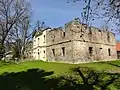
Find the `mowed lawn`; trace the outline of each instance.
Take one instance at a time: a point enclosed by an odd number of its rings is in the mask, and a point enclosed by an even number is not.
[[[114,61],[106,62],[98,62],[90,63],[76,64],[72,64],[56,63],[51,62],[35,61],[30,61],[24,62],[17,64],[12,64],[8,65],[10,64],[5,64],[5,65],[1,63],[0,66],[0,74],[7,72],[16,72],[25,71],[29,69],[38,68],[43,69],[47,71],[51,71],[55,72],[53,73],[58,75],[63,74],[70,71],[71,68],[80,67],[87,67],[98,70],[103,70],[120,72],[120,61],[118,60]]]

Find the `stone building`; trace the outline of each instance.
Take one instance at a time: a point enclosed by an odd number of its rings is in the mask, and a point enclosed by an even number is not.
[[[32,51],[33,45],[33,43],[34,42],[30,41],[26,44],[25,51],[25,58],[30,59],[34,58],[33,57],[33,49]]]
[[[63,27],[56,28],[44,30],[41,30],[36,33],[33,38],[33,58],[36,59],[40,60],[57,62],[74,63],[87,62],[105,60],[114,60],[117,58],[116,49],[116,42],[114,34],[108,31],[102,30],[97,29],[99,28],[92,27],[88,27],[84,24],[81,24],[78,19],[74,19],[68,23]]]

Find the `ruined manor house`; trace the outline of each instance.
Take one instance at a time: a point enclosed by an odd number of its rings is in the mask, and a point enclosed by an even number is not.
[[[90,26],[92,27],[88,27],[84,24],[81,24],[78,19],[74,19],[68,23],[63,27],[48,29],[40,30],[35,33],[33,37],[33,59],[47,61],[57,62],[72,63],[90,62],[94,61],[107,60],[114,60],[117,58],[116,49],[116,43],[115,36],[113,33],[106,30],[100,30],[97,28]]]

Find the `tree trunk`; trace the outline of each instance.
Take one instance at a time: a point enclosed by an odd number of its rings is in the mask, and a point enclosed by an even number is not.
[[[4,56],[5,51],[4,47],[4,43],[2,42],[0,42],[0,62]]]

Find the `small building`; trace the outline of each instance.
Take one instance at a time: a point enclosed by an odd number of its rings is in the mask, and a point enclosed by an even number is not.
[[[120,42],[117,42],[116,48],[117,52],[117,58],[120,59]]]
[[[34,58],[33,57],[33,50],[32,52],[33,46],[33,42],[31,41],[29,41],[26,46],[25,49],[25,58],[30,59]]]

